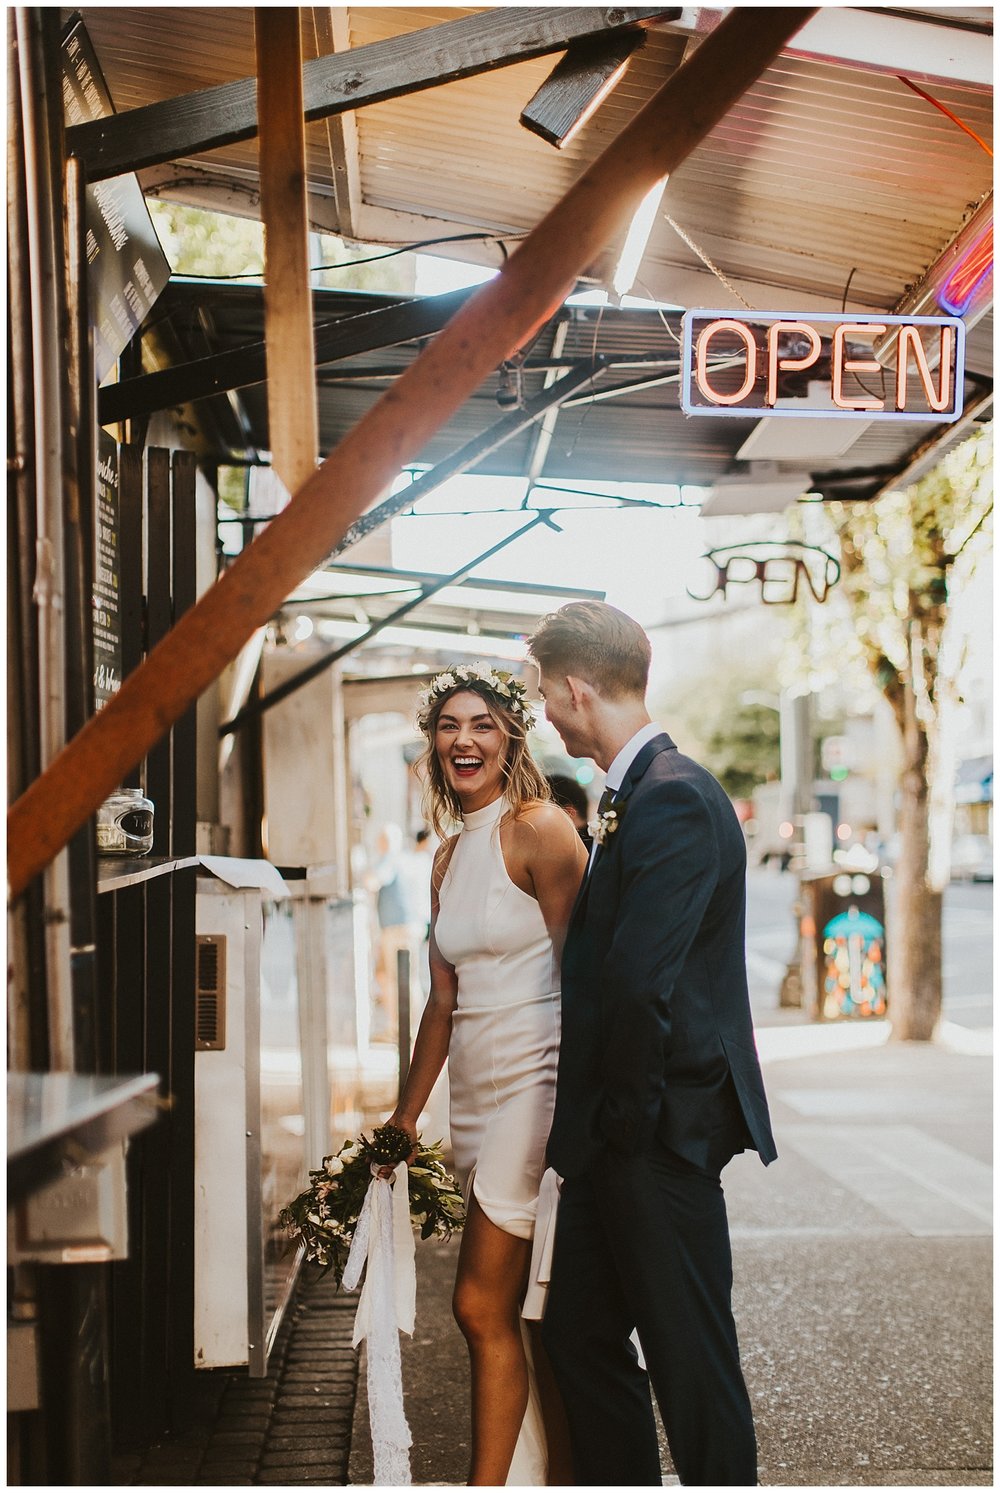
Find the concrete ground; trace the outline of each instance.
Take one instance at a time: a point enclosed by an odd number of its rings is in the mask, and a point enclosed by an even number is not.
[[[776,1026],[759,1033],[780,1156],[767,1170],[750,1154],[737,1158],[724,1173],[734,1247],[735,1309],[759,1438],[761,1483],[779,1487],[992,1485],[991,1373],[991,1058],[985,1054],[932,1045],[885,1044],[885,1028]],[[468,1455],[468,1391],[464,1345],[450,1317],[449,1300],[457,1248],[427,1243],[419,1251],[417,1323],[412,1342],[404,1339],[403,1367],[414,1483],[459,1485],[465,1480]],[[364,1392],[354,1416],[349,1483],[370,1485],[371,1465]],[[676,1480],[664,1445],[664,1480]]]
[[[329,1276],[301,1278],[296,1299],[285,1315],[269,1359],[266,1379],[250,1379],[239,1373],[209,1373],[198,1383],[196,1411],[186,1431],[138,1452],[115,1458],[112,1485],[210,1487],[229,1485],[345,1486],[358,1373],[357,1356],[351,1347],[354,1313],[354,1299],[336,1291]]]
[[[758,1432],[762,1485],[807,1487],[992,1485],[991,1059],[979,1034],[947,1026],[944,1040],[931,1045],[887,1044],[885,1025],[811,1026],[789,1012],[758,1032],[780,1157],[766,1170],[751,1154],[736,1158],[724,1173],[734,1250],[736,1318]],[[354,1299],[334,1293],[328,1281],[300,1291],[265,1381],[218,1379],[193,1432],[119,1464],[117,1482],[137,1485],[314,1484],[370,1486],[372,1474],[364,1379],[349,1345]],[[419,1244],[417,1318],[413,1339],[403,1338],[403,1370],[414,1485],[461,1485],[466,1478],[469,1449],[467,1359],[449,1308],[458,1245]],[[664,1481],[677,1482],[663,1446]]]
[[[724,1173],[734,1250],[736,1318],[758,1432],[761,1482],[779,1487],[992,1485],[992,1033],[987,907],[968,897],[946,942],[946,1019],[935,1044],[891,1044],[885,1023],[813,1024],[799,1010],[778,1008],[776,994],[788,949],[788,893],[782,877],[751,877],[750,973],[758,1040],[780,1156],[767,1170],[751,1154],[736,1158]],[[207,1376],[199,1419],[187,1435],[118,1461],[114,1482],[133,1485],[316,1484],[371,1486],[372,1471],[364,1377],[350,1343],[355,1298],[336,1294],[329,1281],[299,1290],[263,1382],[235,1375]],[[469,1451],[467,1357],[449,1308],[458,1246],[418,1244],[417,1329],[401,1348],[414,1485],[461,1485],[466,1479]],[[677,1482],[664,1444],[664,1481]]]

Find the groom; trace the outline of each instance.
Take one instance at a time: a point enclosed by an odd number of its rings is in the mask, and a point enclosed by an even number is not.
[[[745,844],[734,809],[716,779],[677,749],[644,708],[651,645],[639,624],[606,603],[578,601],[543,619],[530,642],[546,713],[572,756],[591,756],[607,774],[594,850],[570,922],[562,965],[562,1043],[548,1159],[563,1180],[543,1337],[565,1402],[578,1485],[659,1485],[662,1479],[648,1382],[652,1382],[681,1484],[751,1486],[757,1482],[755,1434],[731,1309],[731,1251],[720,1171],[735,1153],[751,1147],[768,1164],[776,1155],[753,1036],[745,970]],[[629,1340],[637,1328],[649,1379]]]

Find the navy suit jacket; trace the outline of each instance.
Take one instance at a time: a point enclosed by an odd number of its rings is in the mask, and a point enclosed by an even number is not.
[[[631,765],[615,802],[619,825],[598,850],[572,913],[562,964],[562,1031],[556,1102],[548,1149],[549,1161],[564,1178],[581,1174],[599,1144],[632,1155],[658,1142],[698,1166],[717,1171],[738,1151],[755,1148],[766,1165],[776,1154],[752,1028],[745,963],[745,840],[732,804],[714,776],[680,752],[665,732],[646,744]]]

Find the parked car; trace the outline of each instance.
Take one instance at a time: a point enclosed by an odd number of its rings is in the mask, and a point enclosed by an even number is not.
[[[979,834],[968,834],[957,837],[953,843],[951,859],[951,876],[953,880],[966,880],[976,882],[993,882],[993,854],[991,841],[988,836]]]

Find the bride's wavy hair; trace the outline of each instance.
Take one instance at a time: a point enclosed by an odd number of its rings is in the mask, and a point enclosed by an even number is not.
[[[460,800],[447,781],[435,748],[435,738],[438,720],[444,705],[456,694],[469,691],[481,697],[491,719],[505,737],[505,743],[501,760],[505,796],[515,817],[528,805],[551,800],[551,793],[547,780],[531,756],[527,744],[527,724],[518,707],[508,708],[499,695],[482,682],[474,679],[457,683],[453,689],[436,697],[418,723],[428,742],[418,764],[424,778],[424,813],[439,838],[443,838],[463,819]]]

